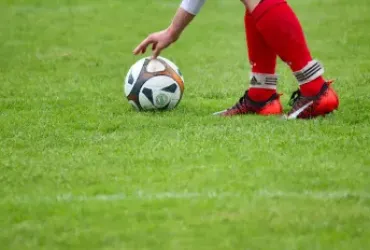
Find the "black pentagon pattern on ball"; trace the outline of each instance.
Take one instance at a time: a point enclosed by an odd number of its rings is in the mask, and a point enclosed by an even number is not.
[[[150,101],[154,106],[153,94],[153,91],[151,89],[145,88],[142,90],[142,92]]]
[[[162,89],[163,91],[171,93],[175,93],[178,87],[176,83],[175,83],[171,84],[172,85],[166,87]]]
[[[134,101],[140,110],[142,110],[142,108],[139,101],[138,100],[139,94],[142,87],[147,80],[148,78],[143,75],[147,72],[145,70],[150,60],[148,59],[147,58],[144,62],[142,69],[135,84],[134,84],[128,97],[132,97],[131,96],[135,97]]]
[[[128,84],[132,85],[134,83],[134,79],[132,73],[133,72],[130,72],[128,82]]]

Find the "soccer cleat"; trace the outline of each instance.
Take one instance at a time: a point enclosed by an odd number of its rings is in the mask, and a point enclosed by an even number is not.
[[[339,100],[337,94],[331,86],[332,81],[328,81],[330,82],[325,83],[318,94],[315,96],[309,97],[303,96],[299,90],[293,93],[290,102],[291,107],[292,105],[292,110],[284,117],[287,119],[298,119],[296,118],[305,119],[309,119],[314,118],[320,116],[324,116],[332,112],[338,108],[339,104]]]
[[[271,115],[280,115],[283,111],[282,106],[280,100],[280,95],[274,93],[267,101],[261,102],[256,102],[252,100],[248,97],[248,91],[246,91],[243,97],[240,98],[239,102],[232,107],[226,110],[214,113],[214,115],[223,116],[230,116],[248,114]]]

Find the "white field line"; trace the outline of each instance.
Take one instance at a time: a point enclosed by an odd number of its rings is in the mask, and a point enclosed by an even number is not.
[[[363,192],[343,191],[311,191],[307,190],[302,192],[291,192],[279,191],[263,190],[258,191],[258,195],[263,197],[270,198],[277,198],[281,197],[282,198],[303,199],[326,200],[334,200],[350,198],[365,199],[370,199],[370,193]]]
[[[235,197],[240,196],[234,193],[220,192],[209,192],[205,193],[191,192],[169,192],[149,193],[145,193],[140,191],[132,194],[126,194],[122,193],[110,194],[86,195],[61,194],[54,196],[41,196],[37,197],[25,196],[16,196],[11,199],[11,202],[20,203],[53,203],[74,202],[97,201],[108,202],[112,201],[137,200],[148,201],[171,200],[176,200],[199,199],[221,199],[229,197]],[[4,201],[0,203],[4,203]]]
[[[179,200],[202,199],[206,200],[213,199],[241,198],[249,200],[257,198],[265,198],[270,199],[274,198],[291,199],[331,200],[336,200],[352,198],[366,200],[370,199],[370,194],[363,192],[342,191],[324,192],[307,191],[299,192],[271,191],[270,190],[261,190],[247,194],[227,192],[170,192],[148,193],[142,192],[142,191],[131,194],[118,193],[114,194],[82,195],[62,194],[54,196],[38,196],[34,197],[28,196],[16,196],[9,199],[3,199],[0,203],[4,204],[9,203],[16,203],[18,204],[23,203],[27,204],[40,203],[58,203],[81,202],[86,202],[93,201],[98,202],[131,201],[135,200],[138,201],[149,201],[172,200]]]

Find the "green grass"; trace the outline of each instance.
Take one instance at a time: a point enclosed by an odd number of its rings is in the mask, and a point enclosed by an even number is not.
[[[283,121],[279,119],[251,116],[223,119],[212,117],[211,113],[232,105],[243,92],[247,84],[248,68],[243,29],[243,9],[238,1],[224,0],[210,1],[178,43],[162,54],[178,64],[185,75],[186,87],[184,98],[176,111],[163,113],[136,113],[123,97],[122,82],[128,69],[137,59],[130,52],[147,33],[166,27],[176,9],[178,1],[163,0],[159,1],[17,0],[0,0],[0,243],[2,249],[220,249],[300,249],[349,250],[370,249],[370,36],[369,30],[370,21],[368,0],[350,1],[290,0],[305,28],[312,53],[326,65],[326,77],[336,79],[335,87],[342,98],[340,110],[328,118],[309,121]],[[284,92],[283,101],[287,103],[289,95],[297,86],[287,67],[279,64],[280,79],[279,91]]]

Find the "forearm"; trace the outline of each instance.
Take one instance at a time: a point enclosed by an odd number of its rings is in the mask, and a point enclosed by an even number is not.
[[[198,15],[198,13],[205,2],[205,0],[183,0],[180,7],[176,13],[176,14],[168,30],[172,33],[174,37],[178,38],[186,27],[187,27],[194,18],[197,13]]]
[[[177,11],[170,26],[169,26],[168,30],[174,37],[178,38],[186,27],[190,24],[190,23],[194,18],[196,16],[186,11],[182,8],[180,7]]]
[[[152,58],[156,58],[160,54],[162,50],[166,48],[176,41],[184,30],[190,23],[203,5],[206,0],[183,0],[181,6],[177,11],[173,19],[171,25],[167,29],[157,32],[151,34],[138,45],[132,52],[136,55],[145,53],[146,50],[149,45],[152,45],[153,54]]]

